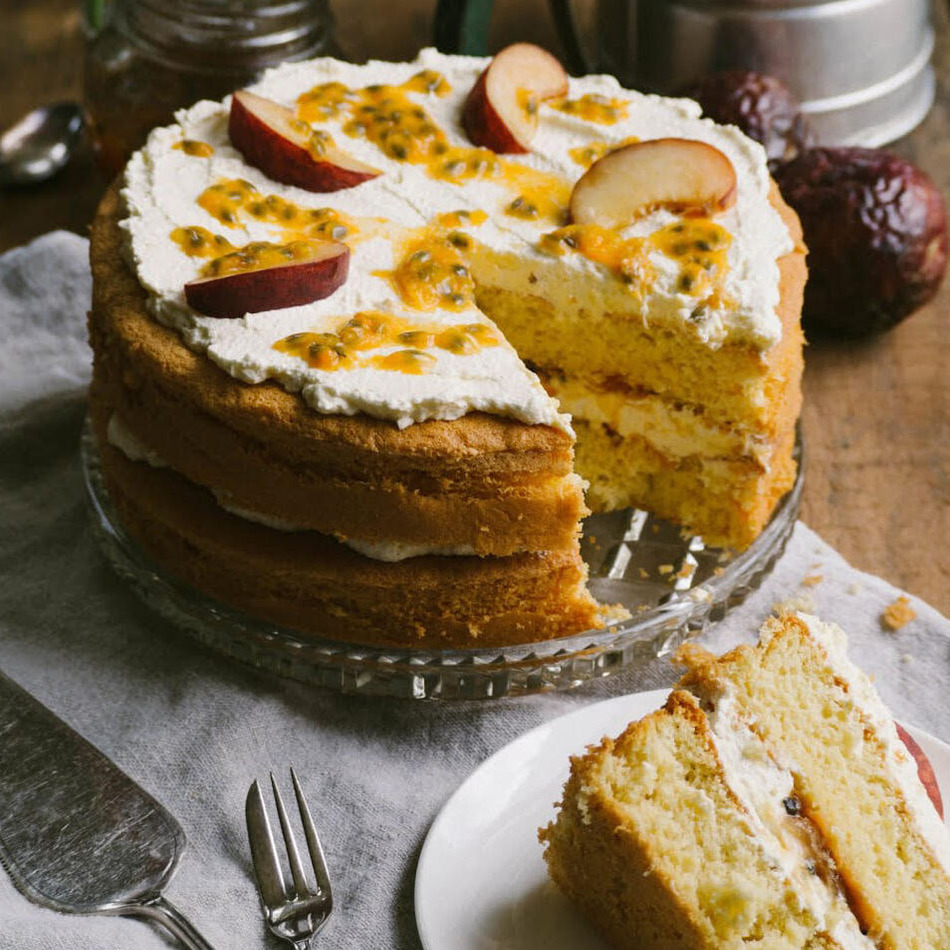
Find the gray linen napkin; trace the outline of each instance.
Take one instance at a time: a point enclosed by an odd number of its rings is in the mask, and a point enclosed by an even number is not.
[[[199,647],[142,607],[102,560],[87,523],[77,450],[90,362],[84,326],[90,291],[86,240],[60,231],[0,258],[0,666],[103,750],[173,812],[186,830],[190,846],[168,894],[220,949],[272,946],[260,919],[243,824],[243,797],[252,778],[296,765],[316,813],[335,884],[337,907],[320,945],[348,950],[418,947],[412,907],[415,864],[427,829],[448,796],[479,762],[521,733],[555,716],[614,695],[671,683],[674,673],[665,662],[566,693],[479,704],[441,705],[338,696],[248,671]],[[882,580],[856,572],[808,528],[799,523],[788,551],[764,587],[712,631],[706,642],[716,650],[750,639],[775,602],[794,596],[811,597],[817,613],[849,630],[853,658],[876,677],[879,689],[899,718],[950,739],[950,622],[924,604],[912,601],[918,617],[895,634],[881,629],[880,613],[900,593]],[[159,948],[171,945],[159,932],[138,921],[63,916],[28,904],[0,871],[0,950]]]

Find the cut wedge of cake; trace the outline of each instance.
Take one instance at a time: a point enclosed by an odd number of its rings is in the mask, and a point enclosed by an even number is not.
[[[691,668],[663,708],[574,760],[557,817],[540,835],[552,878],[614,946],[626,948],[930,948],[950,946],[950,837],[918,778],[914,759],[899,739],[893,722],[867,678],[848,661],[841,629],[801,614],[769,621],[757,647],[741,647],[719,659],[690,649],[680,652]]]

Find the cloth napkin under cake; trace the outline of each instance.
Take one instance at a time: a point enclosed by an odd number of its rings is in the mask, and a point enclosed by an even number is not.
[[[344,950],[419,947],[412,908],[415,864],[429,825],[449,795],[481,761],[524,731],[573,709],[614,695],[671,684],[676,673],[666,660],[565,694],[452,705],[342,696],[256,673],[205,650],[143,607],[101,557],[89,527],[78,448],[91,356],[85,342],[85,316],[90,297],[87,241],[58,231],[0,258],[0,668],[69,722],[168,807],[185,829],[190,845],[167,894],[215,945],[230,950],[276,946],[265,933],[252,874],[243,818],[244,797],[251,780],[293,764],[302,778],[320,829],[332,875],[336,910],[317,944]],[[785,555],[759,591],[710,631],[703,642],[716,652],[754,636],[775,603],[793,598],[849,631],[852,658],[876,678],[876,686],[899,719],[950,739],[950,621],[925,604],[910,599],[916,617],[895,632],[884,628],[880,617],[902,593],[878,578],[859,573],[800,522]],[[61,915],[30,904],[0,871],[0,949],[159,950],[172,945],[163,933],[135,920]]]

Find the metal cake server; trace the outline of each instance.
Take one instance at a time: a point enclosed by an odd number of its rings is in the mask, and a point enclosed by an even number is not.
[[[156,921],[172,933],[187,950],[214,950],[210,945],[161,893],[174,873],[185,845],[185,834],[172,816],[113,763],[22,688],[0,673],[0,859],[21,892],[33,902],[66,913],[136,916]]]

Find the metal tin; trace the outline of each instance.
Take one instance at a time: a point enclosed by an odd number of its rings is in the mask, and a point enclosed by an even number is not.
[[[723,69],[746,68],[778,76],[797,94],[822,144],[878,146],[904,135],[923,119],[934,100],[935,83],[930,58],[935,40],[927,0],[701,0],[599,0],[595,27],[598,66],[619,76],[625,85],[670,94],[704,73]]]

